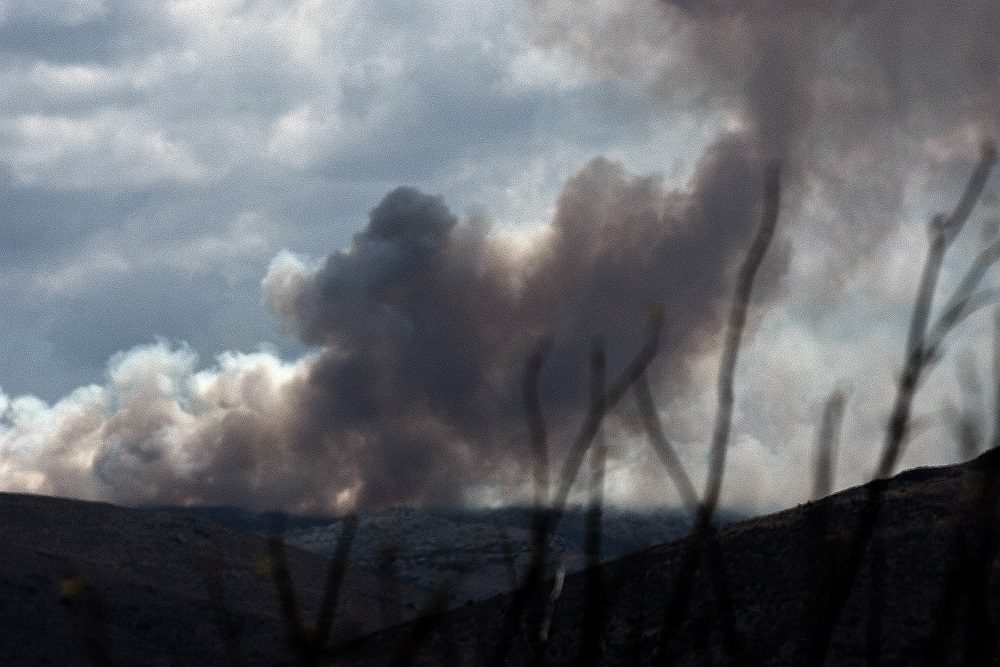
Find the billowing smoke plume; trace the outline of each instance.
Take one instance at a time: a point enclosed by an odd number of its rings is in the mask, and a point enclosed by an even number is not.
[[[24,397],[5,404],[0,441],[0,468],[6,488],[133,502],[223,503],[308,510],[461,502],[472,488],[515,489],[527,480],[530,462],[520,394],[526,360],[542,335],[553,336],[553,356],[542,377],[542,397],[557,453],[565,449],[563,434],[578,424],[584,410],[588,352],[596,339],[607,340],[611,372],[618,371],[640,343],[651,306],[661,303],[667,316],[662,349],[653,376],[682,383],[688,354],[715,344],[734,269],[758,220],[764,167],[752,143],[730,134],[707,150],[687,187],[669,190],[658,177],[635,177],[608,160],[596,159],[568,182],[551,223],[525,243],[492,231],[486,220],[459,221],[440,199],[406,187],[393,190],[371,211],[368,223],[348,247],[313,265],[286,253],[275,259],[264,282],[265,301],[316,353],[291,365],[264,353],[223,355],[213,369],[195,373],[192,353],[161,344],[132,351],[112,361],[106,386],[84,388],[51,407]],[[768,259],[773,268],[758,293],[769,294],[789,257],[781,246]]]

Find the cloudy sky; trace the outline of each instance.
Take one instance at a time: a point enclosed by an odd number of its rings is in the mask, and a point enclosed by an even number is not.
[[[933,214],[953,207],[986,139],[1000,128],[1000,11],[991,0],[879,3],[698,0],[572,1],[128,0],[0,0],[0,488],[125,502],[221,503],[309,510],[406,504],[493,503],[526,497],[530,472],[521,389],[524,363],[542,336],[554,341],[539,387],[557,461],[585,409],[588,355],[594,340],[605,340],[612,375],[637,351],[651,305],[665,307],[664,345],[650,372],[664,426],[696,479],[703,478],[722,328],[735,272],[758,221],[765,168],[783,165],[780,230],[762,269],[740,367],[725,502],[770,509],[807,499],[815,434],[825,398],[838,386],[848,394],[837,486],[864,481],[874,466]],[[978,401],[992,411],[989,310],[954,335],[918,401],[918,428],[903,465],[936,464],[960,459],[954,416]],[[676,502],[658,461],[644,444],[628,400],[608,419],[610,498],[623,503]],[[995,178],[944,267],[944,295],[985,240],[997,211]]]

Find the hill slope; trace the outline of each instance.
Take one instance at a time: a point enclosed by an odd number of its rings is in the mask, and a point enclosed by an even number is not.
[[[729,664],[804,665],[813,623],[825,593],[823,583],[834,580],[823,562],[832,555],[841,566],[867,495],[864,486],[777,514],[725,526],[699,560],[694,580],[682,576],[692,543],[690,539],[652,549],[605,564],[599,572],[607,602],[596,633],[586,633],[587,611],[598,609],[588,591],[588,572],[568,576],[553,608],[550,632],[542,650],[549,664],[574,664],[583,656],[586,664],[658,664],[657,652],[667,608],[684,581],[693,581],[690,602],[671,629],[677,664]],[[826,665],[861,665],[871,658],[882,664],[970,664],[969,646],[993,658],[1000,614],[994,532],[1000,453],[992,451],[967,464],[907,471],[889,481],[873,540],[884,552],[884,563],[873,570],[869,548],[834,628]],[[347,664],[383,665],[386,642],[408,642],[418,665],[442,664],[447,656],[461,656],[469,664],[484,664],[496,654],[511,596],[501,596],[417,625],[391,629],[341,653]],[[545,585],[525,615],[524,628],[509,645],[509,664],[529,664],[553,585]],[[955,578],[957,572],[975,573],[975,565],[981,568],[973,579]],[[369,649],[374,643],[384,648],[378,656]],[[949,601],[949,591],[962,593]],[[954,582],[972,585],[956,589]]]
[[[114,664],[223,664],[231,657],[222,639],[225,614],[238,637],[244,659],[251,664],[286,662],[292,657],[286,649],[286,632],[271,574],[260,570],[267,552],[265,540],[204,521],[163,513],[122,508],[110,505],[28,495],[0,494],[0,655],[4,664],[92,664],[92,652],[104,653]],[[386,623],[412,616],[425,596],[379,579],[358,568],[349,568],[335,630],[341,638],[375,630],[383,624],[382,611],[399,602],[400,615],[388,615]],[[314,619],[327,569],[326,559],[290,548],[286,555],[306,621]]]

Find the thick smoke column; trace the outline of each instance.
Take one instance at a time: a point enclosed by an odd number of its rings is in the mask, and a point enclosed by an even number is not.
[[[681,383],[688,355],[714,343],[733,268],[743,252],[758,216],[763,166],[745,137],[725,136],[706,152],[686,189],[668,189],[658,177],[635,177],[608,160],[596,159],[567,183],[550,226],[538,232],[528,247],[492,231],[484,220],[459,221],[440,199],[406,187],[391,191],[371,212],[368,223],[349,247],[312,266],[286,253],[276,258],[264,282],[265,301],[316,353],[294,364],[283,364],[266,354],[223,356],[215,369],[195,373],[192,354],[157,344],[113,359],[107,386],[86,388],[51,407],[20,398],[7,407],[0,437],[0,467],[6,487],[127,502],[223,503],[308,510],[461,502],[470,489],[485,486],[504,492],[525,483],[529,464],[520,391],[525,360],[541,336],[552,334],[555,353],[542,378],[542,395],[558,455],[563,432],[577,425],[585,406],[586,356],[595,338],[607,340],[612,371],[636,350],[651,305],[663,304],[667,318],[663,349],[653,373]],[[779,248],[770,259],[775,268],[760,294],[768,295],[789,256]]]

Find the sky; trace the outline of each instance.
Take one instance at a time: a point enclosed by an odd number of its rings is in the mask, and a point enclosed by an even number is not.
[[[696,482],[704,480],[724,325],[738,267],[758,223],[766,170],[780,163],[782,192],[778,232],[758,277],[736,378],[736,400],[723,495],[724,504],[763,511],[808,500],[819,420],[831,391],[846,392],[835,487],[865,482],[875,468],[933,216],[955,206],[983,144],[1000,130],[1000,9],[991,0],[874,2],[758,0],[642,0],[625,5],[604,0],[437,1],[235,0],[0,0],[0,489],[126,503],[222,504],[312,512],[408,505],[501,504],[531,498],[532,458],[522,396],[525,364],[541,339],[553,341],[538,387],[554,463],[563,460],[586,412],[590,350],[603,340],[611,378],[640,347],[651,307],[664,308],[661,350],[648,371],[664,429]],[[944,464],[964,457],[959,427],[992,429],[992,316],[989,308],[963,322],[920,392],[915,427],[901,466]],[[677,495],[640,429],[630,396],[606,420],[608,500],[636,507],[677,503]],[[995,176],[945,264],[939,300],[947,296],[1000,217]]]

